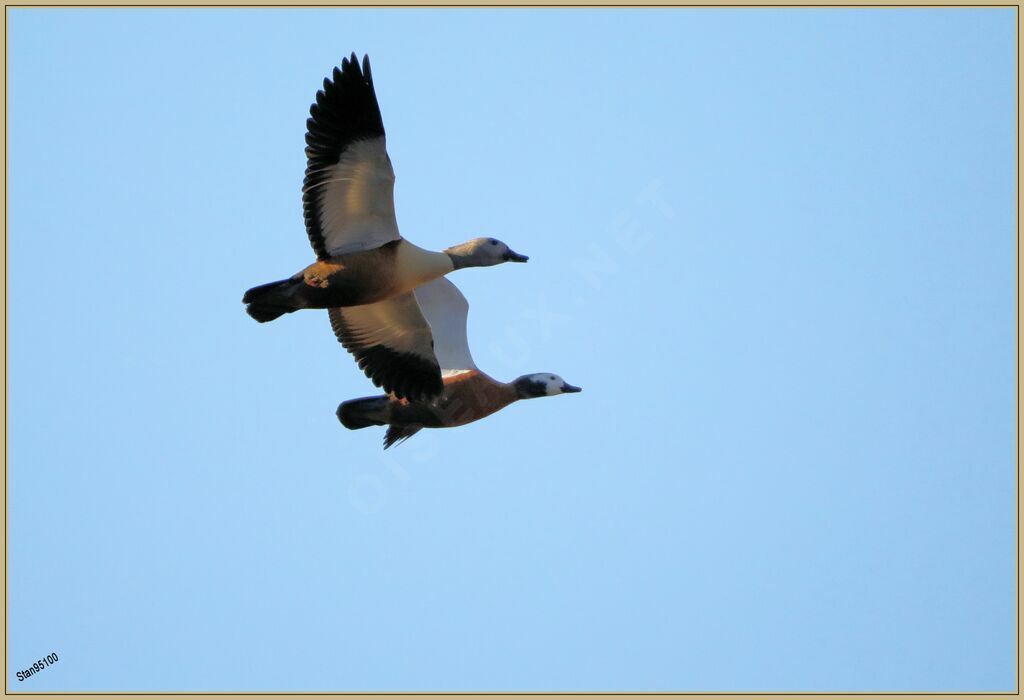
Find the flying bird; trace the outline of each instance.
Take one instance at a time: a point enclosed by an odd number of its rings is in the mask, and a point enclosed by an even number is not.
[[[386,148],[384,126],[375,93],[368,55],[363,57],[361,68],[354,52],[324,83],[311,106],[305,139],[307,163],[303,185],[303,208],[307,233],[317,261],[289,278],[254,287],[243,295],[247,313],[262,324],[299,309],[331,309],[332,325],[340,341],[374,384],[397,396],[417,401],[443,392],[440,368],[431,349],[431,332],[412,290],[457,269],[528,261],[496,238],[482,237],[436,252],[417,247],[399,235],[393,198],[395,176]]]
[[[524,375],[509,383],[500,382],[480,370],[471,357],[467,336],[468,302],[455,285],[446,278],[440,278],[416,288],[414,295],[433,333],[435,354],[442,368],[444,391],[439,397],[431,401],[412,401],[392,395],[368,397],[342,402],[337,411],[338,420],[347,428],[355,430],[373,426],[389,425],[383,441],[385,449],[410,437],[423,428],[440,428],[461,426],[484,418],[519,400],[579,392],[581,388],[566,383],[560,376],[550,373],[537,373]],[[339,309],[331,309],[329,313],[333,322]]]

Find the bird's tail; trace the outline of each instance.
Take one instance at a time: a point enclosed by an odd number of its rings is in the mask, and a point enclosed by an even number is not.
[[[242,300],[246,307],[246,312],[260,323],[271,321],[286,313],[290,313],[302,307],[296,304],[295,289],[302,282],[293,278],[289,278],[257,286],[246,291]]]
[[[340,404],[337,410],[337,416],[340,422],[347,428],[351,430],[356,430],[376,425],[386,425],[388,418],[388,409],[390,401],[387,396],[376,396],[346,401]]]
[[[422,426],[418,425],[390,425],[386,433],[384,440],[384,450],[392,446],[405,441],[421,430]]]

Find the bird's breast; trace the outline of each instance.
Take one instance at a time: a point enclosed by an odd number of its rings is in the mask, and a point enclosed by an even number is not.
[[[348,306],[366,304],[384,300],[409,292],[424,283],[442,276],[453,269],[450,258],[445,253],[436,253],[419,248],[403,240],[399,240],[372,250],[340,255],[311,265],[304,273],[306,285],[323,288],[332,301],[331,306]]]
[[[496,381],[482,372],[474,370],[445,378],[445,391],[438,403],[438,408],[444,419],[444,423],[448,428],[467,424],[493,414],[515,401],[515,392],[511,387]]]

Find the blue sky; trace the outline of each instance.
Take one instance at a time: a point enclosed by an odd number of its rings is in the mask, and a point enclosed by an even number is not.
[[[12,10],[8,10],[8,484],[9,490],[8,689],[21,690],[1012,690],[1015,676],[1014,443],[1015,67],[1014,10]],[[406,238],[434,250],[480,235],[496,235],[531,261],[452,275],[471,303],[469,336],[478,365],[500,379],[549,370],[585,388],[582,394],[525,402],[460,430],[426,431],[385,455],[379,430],[345,431],[333,416],[338,402],[374,391],[332,336],[325,312],[302,312],[262,326],[247,317],[239,300],[246,287],[293,273],[312,260],[301,219],[304,118],[321,79],[349,51],[370,53],[395,170],[397,219]],[[60,662],[22,683],[14,672],[53,651]]]

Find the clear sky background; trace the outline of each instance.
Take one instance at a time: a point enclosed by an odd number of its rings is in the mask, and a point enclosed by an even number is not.
[[[1015,18],[1013,10],[30,10],[9,10],[8,688],[22,690],[1012,690],[1015,670],[1014,492]],[[470,337],[478,365],[501,380],[536,371],[558,372],[584,393],[521,403],[460,430],[427,431],[383,454],[381,430],[345,431],[333,415],[340,400],[377,393],[334,339],[324,311],[302,312],[259,326],[239,303],[245,288],[291,274],[312,260],[300,215],[305,115],[322,78],[351,50],[370,53],[395,171],[398,224],[411,241],[436,250],[481,234],[502,238],[531,262],[452,275],[471,302]],[[60,662],[22,683],[14,672],[53,651]]]

